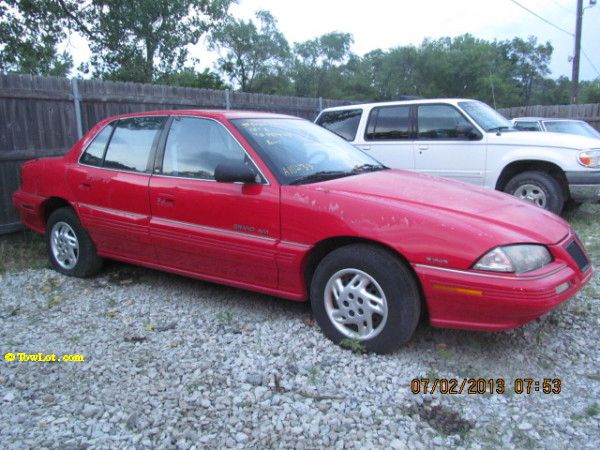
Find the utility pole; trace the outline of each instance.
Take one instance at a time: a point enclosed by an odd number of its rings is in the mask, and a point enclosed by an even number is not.
[[[571,104],[577,104],[579,78],[579,69],[581,45],[582,24],[583,12],[583,0],[577,0],[576,22],[575,39],[575,45],[572,70],[572,87]]]

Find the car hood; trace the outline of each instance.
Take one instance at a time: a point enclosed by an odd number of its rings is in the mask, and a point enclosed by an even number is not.
[[[582,150],[593,148],[600,148],[600,139],[596,139],[588,137],[571,134],[547,132],[523,131],[516,131],[512,132],[503,132],[499,135],[496,133],[488,133],[488,144],[523,146],[536,146],[555,147]]]
[[[356,198],[407,207],[417,214],[434,211],[444,217],[451,215],[458,216],[458,222],[471,227],[482,228],[496,235],[501,234],[510,242],[536,242],[546,244],[554,244],[562,240],[570,231],[570,226],[562,219],[556,215],[524,201],[503,193],[447,179],[401,170],[384,170],[317,183],[303,186],[333,195],[348,196]]]

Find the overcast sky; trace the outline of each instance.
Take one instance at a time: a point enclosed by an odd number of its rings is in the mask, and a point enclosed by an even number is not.
[[[552,27],[518,6],[510,0],[307,0],[297,1],[275,0],[240,0],[230,11],[235,17],[247,19],[254,17],[254,13],[261,9],[269,10],[278,21],[279,27],[291,44],[310,39],[332,31],[350,32],[354,38],[353,52],[360,55],[377,48],[385,49],[401,45],[419,45],[425,37],[457,36],[468,32],[479,38],[505,40],[518,36],[524,38],[534,34],[540,42],[550,41],[555,49],[551,63],[552,77],[563,75],[571,77],[571,64],[568,58],[573,55],[574,41],[573,37]],[[600,3],[584,11],[582,47],[590,61],[582,54],[580,66],[580,80],[593,79],[600,76]],[[566,31],[574,33],[576,0],[516,0],[521,4]],[[204,41],[194,47],[191,55],[200,59],[202,67],[212,67],[217,56],[206,51]],[[88,57],[89,52],[79,39],[71,39],[70,51],[74,54],[76,66]],[[583,0],[585,6],[589,5],[590,0]]]

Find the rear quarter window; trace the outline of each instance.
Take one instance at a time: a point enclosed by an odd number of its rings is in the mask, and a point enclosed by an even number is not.
[[[362,113],[362,109],[331,111],[322,113],[316,123],[348,141],[352,141],[355,139],[360,120]]]
[[[80,162],[83,164],[94,166],[101,166],[102,164],[106,147],[112,133],[114,123],[111,124],[102,129],[93,139],[86,149],[84,153],[81,157]]]

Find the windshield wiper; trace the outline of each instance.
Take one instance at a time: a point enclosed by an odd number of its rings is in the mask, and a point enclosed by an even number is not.
[[[296,185],[321,181],[348,176],[353,174],[353,172],[341,171],[320,171],[315,173],[301,177],[289,183],[289,185]]]
[[[367,163],[367,164],[358,165],[353,168],[352,171],[353,174],[383,170],[388,168],[384,166],[379,164],[371,164]]]

